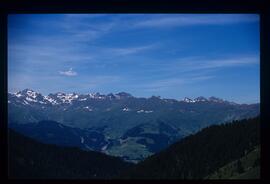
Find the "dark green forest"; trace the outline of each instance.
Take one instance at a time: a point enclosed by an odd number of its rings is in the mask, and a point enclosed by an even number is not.
[[[78,148],[63,147],[41,143],[17,133],[9,128],[9,160],[9,178],[16,179],[107,179],[134,165],[123,161],[119,158],[105,155],[101,153],[90,151],[83,151]]]
[[[146,159],[133,167],[129,171],[122,173],[121,177],[127,179],[203,179],[210,174],[211,174],[223,166],[246,155],[260,144],[260,117],[251,119],[247,119],[226,124],[210,126],[195,134],[187,137],[174,144],[167,149]],[[257,166],[260,165],[258,162]]]

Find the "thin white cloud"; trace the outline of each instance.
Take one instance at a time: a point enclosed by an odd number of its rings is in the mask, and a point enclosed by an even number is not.
[[[65,15],[65,16],[62,23],[60,25],[59,23],[55,26],[58,26],[62,28],[65,33],[69,34],[69,37],[71,37],[73,42],[87,42],[92,41],[101,37],[111,32],[114,27],[117,26],[117,22],[113,20],[111,20],[104,22],[98,22],[91,20],[94,18],[106,16],[107,15],[101,14],[72,14],[68,15]]]
[[[212,79],[212,78],[216,77],[212,75],[187,75],[189,76],[175,77],[167,78],[165,79],[152,81],[151,83],[144,83],[140,85],[139,85],[136,87],[145,91],[152,92],[157,91],[166,90],[181,86],[194,83]]]
[[[71,67],[69,70],[65,71],[59,71],[59,74],[66,76],[76,76],[77,74],[77,72],[73,71]]]
[[[94,62],[94,55],[90,52],[86,52],[82,49],[70,44],[63,42],[63,45],[59,42],[51,40],[51,44],[46,42],[41,39],[40,42],[41,44],[36,43],[36,40],[32,40],[32,44],[14,43],[9,44],[8,50],[8,54],[9,66],[13,65],[12,61],[25,65],[36,67],[45,67],[49,69],[51,68],[55,68],[59,70],[63,68],[63,66],[70,66],[75,65],[79,62],[81,64],[90,63]]]
[[[180,59],[180,61],[178,64],[178,66],[181,70],[186,71],[200,70],[211,69],[215,69],[233,67],[239,67],[252,65],[259,64],[259,57],[257,56],[251,56],[247,57],[238,57],[222,59],[208,59],[195,57],[193,58],[186,58]]]
[[[182,57],[182,58],[166,60],[166,62],[155,62],[143,63],[140,65],[144,68],[144,72],[147,72],[154,76],[162,76],[166,77],[176,75],[180,73],[188,74],[189,73],[191,74],[195,72],[202,72],[207,73],[216,71],[228,68],[234,68],[247,67],[259,65],[260,62],[259,55],[248,55],[224,57],[225,56],[220,55],[219,58],[208,57],[202,56]]]
[[[167,28],[165,27],[185,26],[206,25],[216,25],[233,24],[238,23],[255,22],[259,21],[259,16],[255,14],[208,14],[204,15],[204,14],[199,15],[197,14],[193,15],[181,14],[177,14],[173,16],[153,17],[149,19],[139,21],[133,25],[135,26],[133,27],[160,27]]]
[[[127,55],[134,54],[145,51],[153,49],[157,47],[157,44],[153,44],[149,45],[145,45],[136,47],[120,48],[107,48],[107,51],[110,52],[112,53],[110,54],[119,55]]]

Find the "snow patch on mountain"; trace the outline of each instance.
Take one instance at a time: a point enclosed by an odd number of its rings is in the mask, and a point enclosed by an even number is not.
[[[86,98],[81,98],[83,99],[79,99],[79,101],[86,101],[88,99]]]
[[[11,98],[9,98],[11,105],[13,102],[20,103],[26,105],[31,104],[35,103],[51,105],[59,105],[63,104],[70,105],[74,102],[72,101],[85,101],[85,103],[88,103],[91,99],[98,100],[121,100],[129,98],[132,98],[133,96],[129,94],[124,92],[114,94],[112,93],[107,94],[109,95],[105,95],[98,93],[91,93],[84,95],[80,95],[73,93],[68,94],[61,92],[56,93],[54,94],[50,94],[47,96],[45,96],[30,89],[27,89],[20,91],[13,94],[9,93],[9,94]],[[148,99],[157,99],[161,100],[166,103],[176,103],[180,101],[180,102],[189,103],[210,103],[208,102],[215,103],[221,103],[233,105],[238,105],[237,103],[231,102],[215,97],[212,96],[208,98],[201,96],[198,97],[193,99],[186,97],[182,100],[166,99],[162,99],[159,97],[152,96],[152,97]],[[149,110],[147,111],[142,109],[143,110],[138,110],[137,113],[150,113],[154,111]],[[121,110],[125,112],[130,111],[132,111],[127,107],[125,107]],[[92,111],[92,109],[88,108],[86,108],[90,111]],[[106,111],[110,111],[112,109],[106,109]],[[12,98],[17,98],[13,100]]]
[[[64,103],[70,103],[74,100],[78,98],[78,95],[74,93],[69,94],[61,93],[57,93],[57,98],[59,99]]]
[[[15,93],[15,96],[19,98],[22,97],[22,94],[18,93]]]
[[[196,102],[204,102],[208,101],[208,99],[204,97],[201,96],[194,99]]]
[[[29,96],[35,99],[37,96],[37,92],[36,92],[32,90],[27,90],[27,92],[26,92],[28,96]]]
[[[123,111],[127,111],[125,112],[130,111],[130,109],[126,107],[121,110]]]
[[[90,98],[95,98],[95,95],[91,93],[89,94],[88,94]]]
[[[181,101],[188,103],[195,103],[196,101],[187,97],[186,97]]]
[[[154,111],[150,110],[138,110],[137,113],[152,113]]]
[[[44,99],[48,101],[49,102],[54,105],[57,104],[58,104],[56,100],[55,100],[49,96],[44,96]]]
[[[89,111],[93,111],[93,109],[88,106],[85,106],[84,109],[87,109]]]
[[[152,113],[154,111],[150,110],[149,111],[145,111],[145,113]]]
[[[26,97],[26,100],[30,102],[37,102],[37,100],[35,99],[31,99],[33,98]]]

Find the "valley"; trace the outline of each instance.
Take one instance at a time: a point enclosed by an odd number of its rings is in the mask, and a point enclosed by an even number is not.
[[[173,179],[198,179],[202,180],[221,179],[260,179],[260,117],[254,118],[241,120],[219,125],[213,125],[203,129],[197,133],[188,136],[155,154],[150,156],[136,164],[126,162],[119,158],[110,156],[94,151],[84,151],[78,148],[68,146],[59,146],[41,143],[33,139],[23,135],[9,128],[9,177],[15,179],[104,179],[152,179],[150,180],[164,179],[168,180]]]
[[[159,152],[175,142],[210,125],[217,124],[256,116],[260,113],[259,104],[239,104],[213,97],[208,98],[200,97],[193,100],[185,98],[183,100],[169,99],[164,99],[159,97],[153,96],[149,98],[138,98],[124,92],[113,94],[103,95],[98,93],[85,95],[58,93],[45,96],[30,89],[26,89],[13,94],[9,93],[8,98],[8,108],[9,126],[26,135],[46,143],[67,146],[75,146],[85,150],[92,150],[102,152],[109,155],[118,156],[128,161],[136,163],[155,153]]]

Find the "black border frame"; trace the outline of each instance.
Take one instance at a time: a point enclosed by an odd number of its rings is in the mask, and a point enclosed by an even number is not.
[[[0,123],[0,143],[1,147],[0,156],[0,174],[2,182],[20,183],[18,182],[33,183],[71,183],[75,182],[118,183],[136,183],[153,182],[176,183],[180,182],[189,183],[240,183],[244,182],[257,183],[265,183],[268,181],[269,155],[269,143],[266,141],[269,133],[269,119],[270,115],[268,108],[270,105],[270,72],[268,71],[270,67],[270,57],[269,53],[270,43],[270,8],[267,4],[267,0],[166,0],[103,0],[67,0],[63,1],[55,0],[56,1],[49,0],[45,1],[37,0],[10,0],[8,1],[0,2],[0,21],[1,25],[0,32],[0,54],[1,58],[0,63],[1,87],[0,102],[1,102],[0,111],[1,122]],[[141,180],[53,180],[20,180],[8,179],[8,174],[7,170],[8,166],[7,139],[7,55],[7,15],[14,13],[99,13],[255,13],[260,15],[260,89],[261,133],[261,179],[257,180],[198,180],[149,180],[145,181]]]

